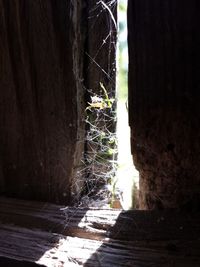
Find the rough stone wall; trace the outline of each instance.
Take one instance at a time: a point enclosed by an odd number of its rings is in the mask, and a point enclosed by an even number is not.
[[[81,34],[82,30],[77,27],[81,27],[82,13],[82,1],[50,0],[0,0],[0,190],[2,194],[17,197],[58,202],[69,203],[71,192],[71,185],[73,181],[74,169],[79,163],[82,138],[81,133],[83,111],[77,104],[82,97],[81,85],[82,73],[82,63]]]
[[[189,205],[192,206],[198,203],[200,188],[200,173],[199,169],[200,155],[200,92],[199,67],[200,57],[199,46],[200,42],[199,27],[200,18],[199,13],[200,4],[198,1],[148,0],[139,1],[135,0],[129,0],[128,15],[129,72],[129,111],[131,131],[132,152],[135,165],[140,173],[140,208],[144,209],[161,208],[171,208]]]

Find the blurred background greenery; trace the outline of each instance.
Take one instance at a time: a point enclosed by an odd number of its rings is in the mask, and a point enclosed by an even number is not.
[[[125,100],[127,100],[128,96],[127,84],[128,60],[127,36],[127,14],[126,16],[127,10],[127,0],[119,0],[118,11],[118,25],[119,29],[118,34],[118,99]]]
[[[139,175],[133,164],[132,156],[130,149],[130,129],[128,123],[128,112],[127,108],[128,98],[128,57],[127,34],[127,0],[118,0],[118,47],[117,60],[118,64],[117,83],[117,127],[118,149],[118,161],[117,182],[117,186],[122,193],[122,205],[124,209],[130,209],[136,207],[135,198],[137,191],[138,185]]]

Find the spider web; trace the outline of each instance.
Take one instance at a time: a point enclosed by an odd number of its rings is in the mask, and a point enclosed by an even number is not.
[[[94,1],[90,2],[88,9],[87,25],[88,29],[86,34],[87,44],[84,54],[86,58],[85,71],[85,75],[83,85],[85,92],[86,105],[85,114],[85,119],[86,133],[84,143],[85,150],[81,161],[82,165],[77,172],[76,179],[78,185],[73,185],[79,187],[82,183],[81,192],[81,198],[75,200],[75,205],[87,207],[93,206],[100,207],[110,207],[117,193],[115,187],[116,180],[117,158],[116,120],[116,104],[115,89],[116,67],[116,41],[117,27],[116,14],[117,0],[105,1]],[[95,38],[99,45],[94,47],[94,41],[90,38]],[[105,31],[101,34],[102,28]],[[110,100],[110,106],[107,105]]]

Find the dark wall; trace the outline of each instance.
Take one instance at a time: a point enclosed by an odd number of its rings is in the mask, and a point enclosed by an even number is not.
[[[0,190],[2,194],[18,197],[68,203],[70,196],[71,187],[74,170],[80,159],[81,130],[83,111],[77,102],[82,100],[82,89],[81,85],[82,73],[81,25],[80,20],[82,9],[82,1],[50,0],[0,0]]]
[[[115,95],[115,61],[116,33],[115,22],[111,19],[110,11],[116,19],[116,3],[106,0],[102,1],[92,0],[94,1],[79,0],[75,1],[61,0],[0,0],[0,193],[8,196],[63,203],[67,204],[78,201],[84,183],[85,175],[84,151],[89,149],[86,144],[86,133],[88,129],[85,124],[86,108],[91,100],[91,96],[103,94],[100,82],[103,83],[110,97]],[[116,123],[109,122],[110,128],[114,129]]]
[[[140,208],[146,208],[178,207],[189,203],[193,204],[199,199],[200,179],[199,163],[200,159],[200,97],[200,49],[199,24],[200,20],[199,11],[200,5],[199,1],[150,0],[130,0],[128,11],[128,33],[129,55],[129,111],[131,131],[132,151],[135,164],[140,173]]]

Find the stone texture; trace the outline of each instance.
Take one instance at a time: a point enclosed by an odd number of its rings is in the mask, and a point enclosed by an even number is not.
[[[199,46],[200,42],[199,31],[199,2],[195,1],[147,0],[142,1],[130,0],[128,11],[129,76],[129,111],[131,131],[132,151],[134,162],[140,173],[140,208],[144,209],[161,208],[173,208],[183,206],[193,208],[199,204],[200,178],[199,164],[200,160],[200,124],[199,65],[200,59]]]

